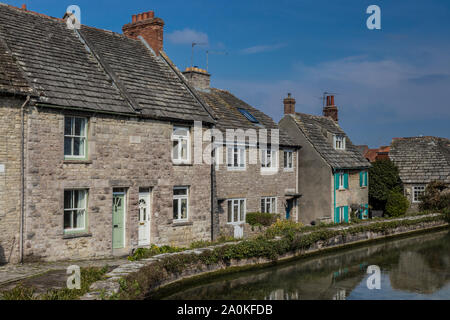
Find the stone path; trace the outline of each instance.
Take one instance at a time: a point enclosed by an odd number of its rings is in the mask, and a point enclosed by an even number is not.
[[[42,279],[39,278],[46,277],[46,274],[50,272],[57,272],[59,275],[66,271],[67,267],[73,265],[77,265],[81,267],[102,267],[107,265],[111,267],[117,267],[129,261],[125,258],[119,258],[115,259],[94,260],[88,261],[73,261],[33,263],[15,265],[11,264],[0,266],[0,290],[15,284],[20,281],[27,279],[27,283],[33,284],[34,279],[38,284]]]

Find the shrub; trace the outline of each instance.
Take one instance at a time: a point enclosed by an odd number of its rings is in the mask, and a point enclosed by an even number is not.
[[[265,213],[256,212],[252,213],[247,213],[246,216],[246,222],[252,226],[270,226],[276,222],[279,217],[280,216],[275,214],[269,213]]]
[[[294,234],[300,231],[304,226],[304,225],[300,223],[296,223],[290,220],[277,220],[275,224],[274,224],[266,230],[265,235],[268,238],[273,238],[277,236],[288,236],[292,238]]]
[[[392,217],[397,217],[405,214],[409,207],[409,202],[407,198],[405,196],[398,192],[393,191],[389,195],[388,200],[387,198],[386,210],[388,215]]]
[[[436,181],[432,181],[426,188],[424,194],[420,196],[420,201],[419,208],[422,210],[433,210],[442,212],[445,209],[450,209],[450,193],[447,186],[444,182]]]
[[[374,162],[369,170],[369,202],[373,209],[378,210],[385,210],[385,209],[390,192],[393,191],[401,192],[403,188],[402,183],[399,176],[399,171],[395,164],[388,159],[382,159]]]
[[[151,247],[149,248],[140,248],[136,249],[132,255],[128,257],[129,262],[130,261],[134,261],[149,258],[153,256],[161,254],[168,253],[180,252],[186,250],[185,248],[166,246],[159,247],[155,245],[151,245]]]

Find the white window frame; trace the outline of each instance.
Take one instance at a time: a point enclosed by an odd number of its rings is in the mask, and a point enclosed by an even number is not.
[[[87,159],[87,145],[88,141],[87,137],[88,133],[88,118],[76,116],[66,115],[64,118],[64,158],[69,159]],[[84,128],[84,135],[77,135],[74,133],[75,123],[75,119],[79,119],[83,120]],[[81,143],[83,140],[84,148],[80,149],[84,153],[81,155],[74,155],[74,142],[75,138],[79,138]],[[66,138],[71,139],[71,154],[65,154],[65,142]],[[71,134],[66,135],[66,119],[71,118]]]
[[[188,221],[189,217],[189,187],[174,187],[173,190],[186,190],[186,195],[175,195],[175,191],[173,195],[173,200],[176,200],[178,203],[178,207],[177,218],[176,220],[173,216],[173,209],[172,212],[173,222],[184,222]],[[182,211],[181,200],[186,199],[186,218],[181,218],[181,209]]]
[[[368,173],[367,171],[363,171],[362,178],[362,188],[366,188],[368,185]]]
[[[345,222],[345,213],[344,206],[340,206],[342,207],[339,207],[339,223]]]
[[[261,207],[263,207],[263,201],[264,203],[264,209],[260,212],[264,213],[268,213],[277,214],[277,197],[262,197],[261,200]],[[269,202],[269,206],[270,206],[269,212],[267,212],[267,202]],[[273,200],[275,201],[272,201]]]
[[[227,144],[226,149],[227,169],[230,170],[246,170],[246,149],[245,145],[236,143],[232,144]],[[235,156],[237,160],[237,163],[235,163]],[[231,164],[230,162],[231,159]]]
[[[415,203],[420,203],[421,201],[419,199],[420,194],[423,194],[425,192],[426,186],[427,185],[414,185],[412,189],[412,202]],[[416,196],[416,191],[418,192],[418,195],[416,199]],[[415,190],[417,189],[421,189],[420,190]]]
[[[246,220],[246,199],[242,198],[237,198],[233,199],[228,199],[227,202],[227,209],[226,207],[227,213],[227,224],[231,224],[233,225],[240,224],[244,224]],[[236,205],[238,208],[238,221],[234,221],[234,209]],[[244,207],[243,220],[241,220],[241,201],[245,202],[244,203]],[[231,209],[231,215],[232,221],[229,221],[229,210],[230,202],[232,206]]]
[[[339,173],[339,178],[338,176],[339,182],[339,190],[345,190],[345,187],[344,182],[345,180],[344,175],[346,174],[342,173]]]
[[[294,154],[293,150],[284,150],[284,171],[293,171],[294,169]],[[290,164],[289,162],[290,159]]]
[[[336,150],[345,150],[346,148],[346,140],[345,136],[341,135],[334,135],[333,140],[333,145]]]
[[[191,128],[187,127],[173,126],[172,139],[172,160],[174,164],[190,164],[191,160],[191,144],[190,129]],[[182,145],[183,141],[186,141],[187,146],[186,155],[186,159],[182,159],[181,156]],[[177,155],[175,155],[173,143],[173,142],[178,141],[178,150]],[[186,135],[175,133],[178,131],[186,131]]]
[[[84,206],[80,208],[76,207],[72,208],[66,208],[65,205],[65,198],[64,201],[64,208],[63,223],[63,227],[64,233],[71,233],[82,232],[86,230],[87,230],[87,208],[88,196],[89,192],[88,189],[68,189],[64,190],[64,198],[66,192],[71,192],[72,201],[74,206],[75,206],[74,200],[75,194],[75,192],[84,192]],[[73,228],[73,215],[76,211],[82,211],[83,217],[83,225],[85,226],[78,228]],[[65,220],[66,212],[68,212],[71,216],[71,227],[69,228],[65,228],[64,223],[65,225]]]
[[[268,149],[260,149],[261,169],[264,171],[273,171],[278,169],[278,151],[276,150],[270,149],[266,148]],[[269,156],[270,154],[270,166],[267,166]]]

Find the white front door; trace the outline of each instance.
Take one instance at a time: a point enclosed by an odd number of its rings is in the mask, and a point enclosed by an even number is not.
[[[138,246],[146,246],[150,244],[150,192],[140,192],[139,197],[139,235]]]

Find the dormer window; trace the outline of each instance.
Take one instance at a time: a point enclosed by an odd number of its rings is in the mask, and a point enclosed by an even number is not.
[[[333,141],[334,139],[334,148],[337,150],[345,150],[346,146],[346,140],[345,136],[335,135]]]

